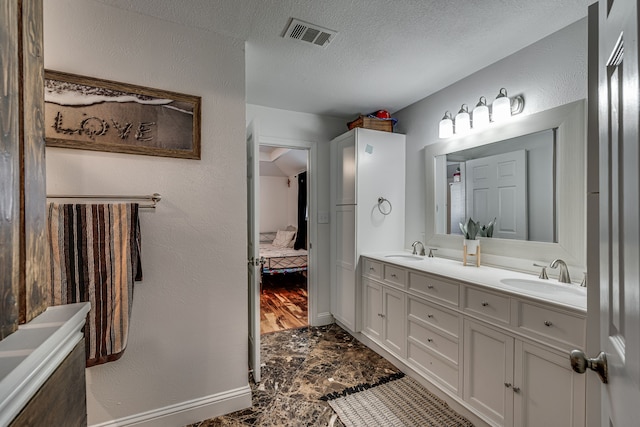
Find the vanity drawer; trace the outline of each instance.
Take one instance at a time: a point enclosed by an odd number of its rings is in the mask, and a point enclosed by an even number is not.
[[[376,279],[382,279],[383,266],[381,262],[375,261],[364,257],[362,269],[362,274],[365,276]]]
[[[447,337],[443,334],[438,332],[434,329],[422,325],[412,321],[409,321],[408,338],[410,342],[417,342],[430,350],[453,363],[458,364],[458,340]]]
[[[516,326],[524,333],[530,332],[559,341],[570,347],[584,348],[585,344],[586,326],[586,319],[582,317],[524,302],[519,302],[518,318]]]
[[[426,275],[410,272],[408,286],[409,290],[417,294],[431,298],[457,306],[459,305],[458,299],[459,295],[459,286],[457,283]]]
[[[484,317],[508,324],[510,320],[510,301],[509,297],[470,287],[465,287],[465,303],[464,310],[467,312],[480,315]]]
[[[421,345],[415,343],[409,340],[407,352],[409,362],[415,366],[420,371],[424,371],[429,375],[435,377],[452,391],[457,394],[459,389],[459,375],[458,366],[446,362],[428,350],[424,349]]]
[[[385,264],[384,267],[384,281],[388,284],[401,289],[405,289],[406,285],[406,270],[402,268],[396,267],[391,265]]]
[[[408,302],[408,315],[409,321],[416,319],[434,327],[434,328],[442,330],[450,334],[455,337],[459,337],[460,321],[460,317],[458,314],[447,311],[434,305],[417,299],[413,297],[409,297]]]

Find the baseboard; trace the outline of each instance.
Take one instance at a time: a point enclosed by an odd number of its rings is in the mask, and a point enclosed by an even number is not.
[[[97,424],[93,424],[89,427],[116,427],[133,426],[156,427],[170,427],[183,426],[207,419],[212,418],[242,409],[251,407],[251,388],[247,385],[243,387],[188,401],[130,416]]]
[[[319,313],[316,317],[314,323],[313,321],[312,326],[322,326],[329,325],[334,323],[334,319],[330,312],[322,312],[324,313]]]

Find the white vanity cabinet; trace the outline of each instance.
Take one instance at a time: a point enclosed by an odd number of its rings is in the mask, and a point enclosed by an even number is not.
[[[364,251],[402,250],[404,245],[405,167],[405,135],[359,128],[356,128],[330,141],[330,189],[331,211],[330,227],[331,239],[331,313],[348,331],[357,332],[361,329],[360,298],[362,293],[359,278],[358,256]],[[379,203],[380,198],[385,199]]]
[[[573,427],[584,426],[585,420],[585,388],[584,377],[574,373],[568,362],[568,355],[512,336],[473,320],[465,320],[464,365],[464,401],[499,425],[508,426],[549,426],[553,425]]]
[[[398,357],[400,361],[490,424],[497,426],[585,426],[585,377],[572,371],[568,355],[572,348],[585,348],[586,318],[584,311],[529,298],[523,295],[450,279],[378,259],[363,257],[362,266],[364,327],[362,333],[381,347]],[[389,319],[389,312],[393,312],[393,318],[403,317],[405,327],[404,338],[405,354],[397,351],[401,346],[396,338],[392,346],[385,335],[384,322]],[[396,299],[405,298],[404,305],[397,303],[392,310],[385,306],[384,292],[393,292]],[[397,314],[401,307],[405,307],[402,315]]]
[[[375,281],[368,278],[363,278],[362,282],[365,305],[363,309],[364,319],[362,328],[365,333],[380,343],[397,356],[405,357],[406,351],[405,320],[405,294],[402,292]]]
[[[406,272],[393,266],[363,258],[362,263],[362,281],[363,321],[362,330],[371,337],[397,356],[406,357],[406,314],[406,295],[402,291],[405,287],[405,278]]]

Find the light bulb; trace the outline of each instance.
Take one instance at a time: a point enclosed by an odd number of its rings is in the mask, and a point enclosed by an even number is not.
[[[448,138],[453,136],[453,123],[450,112],[446,111],[444,116],[441,120],[439,124],[439,138]]]
[[[492,121],[495,122],[501,121],[511,117],[511,103],[505,88],[501,88],[498,95],[492,104]]]
[[[481,96],[479,101],[472,113],[472,123],[474,129],[480,129],[486,127],[490,122],[489,113],[489,109],[486,103],[486,98],[483,96]]]
[[[470,124],[470,116],[468,110],[467,104],[462,104],[461,108],[458,113],[455,117],[455,133],[459,135],[465,134],[469,132],[471,127]]]

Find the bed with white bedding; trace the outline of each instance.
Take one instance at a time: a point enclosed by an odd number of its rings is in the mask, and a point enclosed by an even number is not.
[[[293,243],[295,240],[295,230],[279,230],[276,232],[268,232],[260,233],[260,242],[259,249],[262,266],[261,270],[262,274],[281,274],[306,271],[308,263],[307,250],[303,249],[293,249]]]

